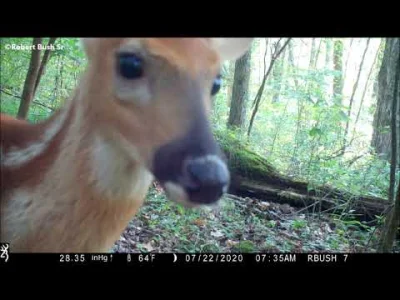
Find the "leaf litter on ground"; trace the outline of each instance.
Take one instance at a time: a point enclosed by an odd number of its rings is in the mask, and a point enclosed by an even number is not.
[[[325,214],[315,214],[297,213],[295,208],[285,204],[262,201],[256,199],[225,196],[217,206],[204,209],[186,209],[168,200],[162,190],[156,185],[149,192],[145,203],[139,212],[130,222],[118,241],[110,251],[118,253],[141,253],[145,252],[164,253],[190,253],[213,252],[225,253],[236,252],[262,252],[375,252],[374,246],[377,230],[365,230],[366,226],[360,226],[355,222],[347,224]]]

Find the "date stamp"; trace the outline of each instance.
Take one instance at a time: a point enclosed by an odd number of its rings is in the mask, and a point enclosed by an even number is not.
[[[238,263],[242,263],[243,261],[243,255],[241,254],[185,254],[185,262],[188,263]]]

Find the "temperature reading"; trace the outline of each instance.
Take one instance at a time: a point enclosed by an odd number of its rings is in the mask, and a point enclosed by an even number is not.
[[[153,262],[155,258],[155,254],[140,254],[138,257],[139,262]]]

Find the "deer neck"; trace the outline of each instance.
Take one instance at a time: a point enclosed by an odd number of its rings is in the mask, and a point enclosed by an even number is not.
[[[120,234],[141,205],[152,179],[151,175],[138,161],[134,161],[100,134],[91,122],[90,115],[85,109],[80,98],[83,95],[78,92],[76,97],[66,105],[53,117],[41,124],[30,126],[30,140],[26,141],[23,148],[19,148],[14,145],[6,145],[7,149],[2,154],[2,166],[8,192],[1,201],[2,209],[8,219],[2,219],[2,237],[13,242],[15,251],[29,249],[41,252],[40,245],[54,245],[54,251],[62,250],[97,252],[107,251]],[[19,186],[12,188],[13,182]],[[13,232],[13,236],[8,235]]]

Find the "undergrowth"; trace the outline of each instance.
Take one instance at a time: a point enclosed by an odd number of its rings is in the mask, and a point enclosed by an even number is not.
[[[215,207],[200,209],[187,209],[168,200],[162,190],[152,188],[149,192],[145,204],[134,219],[130,223],[118,242],[114,245],[113,252],[158,252],[197,253],[212,252],[216,253],[227,252],[253,253],[260,252],[375,252],[376,238],[379,232],[376,228],[354,220],[343,221],[333,215],[297,213],[293,208],[287,205],[265,202],[248,198],[228,197],[223,198],[219,205]]]

